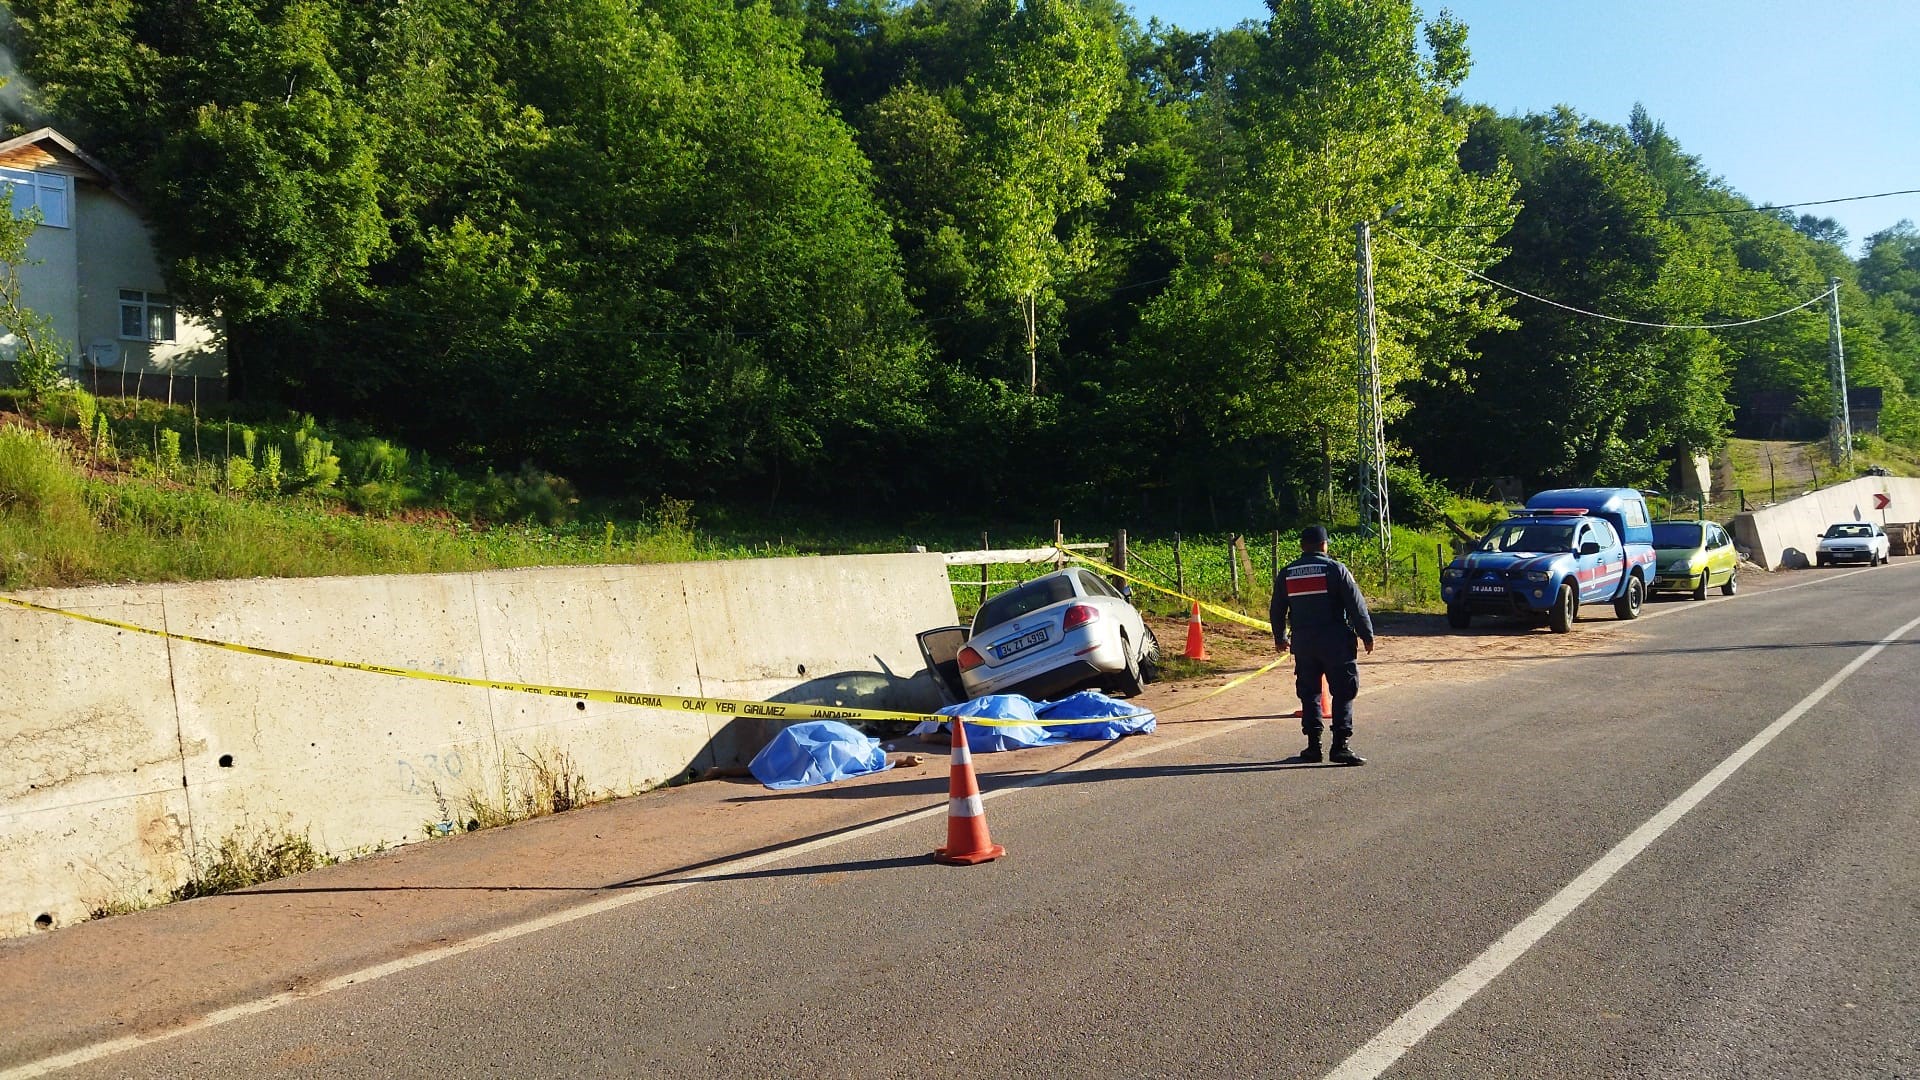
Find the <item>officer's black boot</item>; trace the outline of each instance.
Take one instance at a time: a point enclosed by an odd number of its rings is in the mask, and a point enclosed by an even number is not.
[[[1307,746],[1296,756],[1296,760],[1308,763],[1320,763],[1323,759],[1321,737],[1319,733],[1309,733]]]
[[[1328,759],[1333,764],[1356,766],[1364,765],[1367,760],[1352,751],[1346,737],[1335,737]],[[1316,754],[1315,760],[1319,759]]]

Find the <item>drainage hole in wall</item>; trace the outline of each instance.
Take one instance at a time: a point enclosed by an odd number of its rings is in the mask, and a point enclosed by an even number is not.
[[[587,707],[585,701],[576,701],[576,706],[578,710],[585,711]]]
[[[219,757],[218,762],[219,767],[224,768],[229,768],[233,767],[233,756],[230,754],[224,754]]]
[[[796,672],[801,676],[805,676],[807,672],[805,664],[799,664]]]
[[[48,913],[42,913],[35,918],[34,923],[35,928],[42,930],[50,929],[53,925],[53,917]]]

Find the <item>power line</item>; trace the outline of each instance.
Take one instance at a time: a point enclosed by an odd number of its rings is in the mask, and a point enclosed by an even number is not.
[[[1663,212],[1652,216],[1649,220],[1712,216],[1727,216],[1752,213],[1769,213],[1774,211],[1868,200],[1903,195],[1920,194],[1920,189],[1904,189],[1878,193],[1781,204],[1772,204],[1715,210]],[[1511,228],[1514,222],[1448,223],[1444,222],[1430,223],[1403,222],[1401,227],[1433,231],[1499,228]]]
[[[1741,213],[1754,213],[1867,200],[1901,195],[1920,194],[1920,189],[1905,189],[1879,193],[1783,204],[1778,204],[1722,210],[1673,212],[1659,215],[1666,218],[1731,215]]]
[[[1534,294],[1491,278],[1464,264],[1427,250],[1388,226],[1381,224],[1380,228],[1413,249],[1495,287],[1525,298],[1582,316],[1647,328],[1663,330],[1719,330],[1748,326],[1773,320],[1823,301],[1837,291],[1837,285],[1808,300],[1778,312],[1754,319],[1714,324],[1668,324],[1638,320],[1589,311]]]

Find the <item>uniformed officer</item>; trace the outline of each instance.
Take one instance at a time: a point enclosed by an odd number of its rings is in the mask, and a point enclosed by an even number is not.
[[[1322,711],[1320,685],[1323,675],[1332,697],[1332,748],[1326,759],[1338,765],[1363,765],[1366,761],[1350,749],[1353,720],[1353,703],[1358,691],[1357,646],[1373,652],[1374,634],[1367,605],[1349,569],[1327,555],[1328,533],[1324,527],[1312,524],[1301,532],[1302,555],[1282,569],[1275,580],[1270,615],[1277,650],[1294,654],[1296,692],[1302,703],[1302,728],[1309,742],[1296,760],[1321,762]]]

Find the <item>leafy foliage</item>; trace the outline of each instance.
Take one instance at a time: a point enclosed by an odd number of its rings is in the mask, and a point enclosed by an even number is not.
[[[165,268],[188,307],[222,314],[237,394],[323,418],[325,433],[274,428],[218,458],[226,490],[320,495],[383,513],[411,507],[452,474],[368,436],[367,424],[492,477],[466,494],[482,514],[564,521],[582,490],[764,504],[826,501],[991,513],[1047,500],[1060,509],[1265,528],[1350,485],[1356,447],[1356,225],[1370,220],[1384,406],[1410,512],[1430,502],[1423,477],[1663,483],[1667,463],[1740,431],[1817,434],[1831,405],[1822,308],[1754,322],[1817,296],[1837,277],[1851,382],[1882,389],[1884,434],[1920,446],[1920,255],[1910,224],[1873,236],[1856,267],[1831,221],[1755,211],[1639,108],[1619,127],[1568,112],[1502,118],[1457,98],[1471,61],[1469,29],[1445,14],[1423,19],[1410,0],[1272,0],[1269,19],[1207,34],[1136,21],[1102,0],[670,0],[638,7],[623,0],[208,0],[13,0],[5,41],[32,82],[20,126],[53,117],[152,206]],[[45,396],[58,364],[28,347],[49,338],[0,281],[0,317],[26,350],[20,379]],[[96,455],[159,442],[116,421],[88,427]],[[1514,296],[1486,280],[1629,321],[1610,322]],[[1668,330],[1640,324],[1749,324],[1717,330]]]

